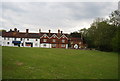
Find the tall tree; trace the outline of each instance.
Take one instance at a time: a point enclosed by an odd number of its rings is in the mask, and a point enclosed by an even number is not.
[[[112,12],[109,17],[110,19],[110,23],[111,23],[116,26],[120,26],[120,11],[118,10],[116,10]]]
[[[81,33],[80,33],[76,31],[71,33],[70,32],[70,37],[74,37],[81,38]]]

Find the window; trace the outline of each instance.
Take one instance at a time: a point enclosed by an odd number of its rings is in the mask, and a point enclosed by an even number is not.
[[[6,43],[9,45],[9,42]]]
[[[63,38],[62,43],[65,43],[65,40]]]
[[[47,42],[47,39],[43,39],[43,42]]]
[[[51,41],[56,42],[56,40],[54,39]]]
[[[4,40],[6,40],[6,37],[4,37]]]
[[[37,42],[37,39],[36,40]]]
[[[16,38],[13,39],[16,40]]]
[[[73,44],[73,42],[70,43]]]
[[[9,38],[8,39],[9,41]]]
[[[78,43],[81,44],[81,42]]]
[[[29,39],[26,40],[29,41]]]
[[[52,44],[52,47],[56,47],[56,44]]]
[[[78,47],[81,48],[81,46]]]
[[[22,42],[22,37],[21,40]]]
[[[62,44],[61,47],[65,47],[65,44]]]
[[[37,46],[37,43],[35,43],[35,46]]]

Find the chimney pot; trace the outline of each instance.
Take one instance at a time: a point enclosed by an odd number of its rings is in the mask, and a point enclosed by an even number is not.
[[[51,33],[51,30],[49,30],[49,33]]]
[[[60,30],[58,28],[58,37],[60,37]]]
[[[51,30],[49,30],[49,35],[50,37]]]
[[[26,29],[26,33],[30,32],[29,31],[29,29]]]
[[[60,30],[58,28],[58,33],[60,33]]]
[[[63,34],[63,31],[61,31],[61,34]]]
[[[39,33],[41,33],[41,29],[39,29]]]
[[[12,32],[12,29],[10,29],[10,32]]]
[[[14,28],[14,31],[17,31],[17,28]]]

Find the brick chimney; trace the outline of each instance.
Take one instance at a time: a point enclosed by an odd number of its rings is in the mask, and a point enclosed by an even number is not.
[[[26,29],[26,33],[29,33],[29,29]]]
[[[49,35],[48,33],[49,37],[51,33],[51,30],[49,30]]]
[[[39,34],[41,37],[41,29],[39,29]]]
[[[17,28],[14,28],[14,31],[17,31]]]
[[[60,37],[60,30],[58,28],[58,37]]]
[[[12,30],[11,28],[9,32],[12,32]]]
[[[63,31],[61,31],[61,36],[63,33]]]
[[[41,29],[39,29],[39,33],[41,33]]]

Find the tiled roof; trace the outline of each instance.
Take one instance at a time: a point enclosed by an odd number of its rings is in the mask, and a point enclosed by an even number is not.
[[[23,38],[39,38],[45,34],[47,34],[49,37],[49,33],[44,32],[38,33],[32,33],[18,32],[11,31],[7,32],[2,32],[2,37],[10,37]],[[58,36],[58,33],[54,33],[50,33],[50,37],[54,34],[57,36]],[[63,35],[63,34],[67,36],[68,38],[68,34],[64,34],[65,33],[61,34],[60,35],[60,36]]]

